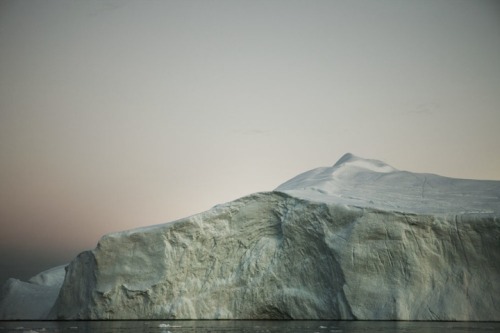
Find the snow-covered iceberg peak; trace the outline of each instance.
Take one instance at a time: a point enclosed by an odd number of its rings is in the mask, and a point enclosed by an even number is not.
[[[370,178],[378,178],[381,174],[385,174],[398,171],[398,170],[381,161],[373,159],[366,159],[347,153],[340,158],[332,167],[321,167],[302,173],[279,186],[275,191],[286,191],[309,190],[315,191],[320,193],[334,195],[339,189],[340,182],[347,182],[351,183],[364,182]]]
[[[332,168],[337,171],[341,168],[350,167],[348,168],[362,169],[375,172],[382,173],[387,173],[396,171],[398,170],[389,165],[381,161],[373,159],[365,159],[354,155],[350,153],[346,153],[336,162]]]

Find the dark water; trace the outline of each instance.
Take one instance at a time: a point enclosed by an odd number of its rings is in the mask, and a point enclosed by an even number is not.
[[[0,321],[0,333],[14,332],[19,333],[51,332],[70,333],[88,332],[103,333],[116,333],[121,332],[148,333],[217,332],[279,333],[286,332],[337,333],[378,332],[439,333],[457,333],[472,332],[476,333],[485,332],[491,333],[500,332],[500,322],[406,322],[384,321],[231,321],[233,320],[223,321],[201,320],[203,321]]]

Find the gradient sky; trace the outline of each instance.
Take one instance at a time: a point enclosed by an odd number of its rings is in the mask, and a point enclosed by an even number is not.
[[[83,250],[93,248],[104,233],[166,222],[193,214],[253,192],[271,190],[297,174],[315,167],[332,165],[346,152],[387,162],[398,169],[435,173],[452,177],[500,180],[500,2],[483,0],[215,1],[48,0],[44,1],[1,0],[0,11],[0,283],[10,276],[26,278],[46,268],[67,262]]]

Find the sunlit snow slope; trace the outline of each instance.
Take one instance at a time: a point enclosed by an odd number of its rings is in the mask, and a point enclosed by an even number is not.
[[[362,207],[369,207],[384,210],[423,214],[485,214],[500,215],[500,181],[468,180],[451,178],[430,174],[400,171],[380,161],[360,158],[350,154],[345,154],[333,167],[323,167],[314,169],[301,174],[279,186],[276,190],[298,197],[309,200]]]

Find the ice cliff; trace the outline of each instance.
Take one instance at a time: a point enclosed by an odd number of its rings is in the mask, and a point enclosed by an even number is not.
[[[63,284],[48,317],[62,319],[335,319],[381,320],[500,320],[500,182],[452,179],[435,175],[399,171],[379,161],[363,159],[347,154],[332,167],[320,168],[303,173],[280,186],[274,191],[250,195],[187,218],[165,224],[110,234],[103,237],[94,250],[83,252],[69,264]]]

